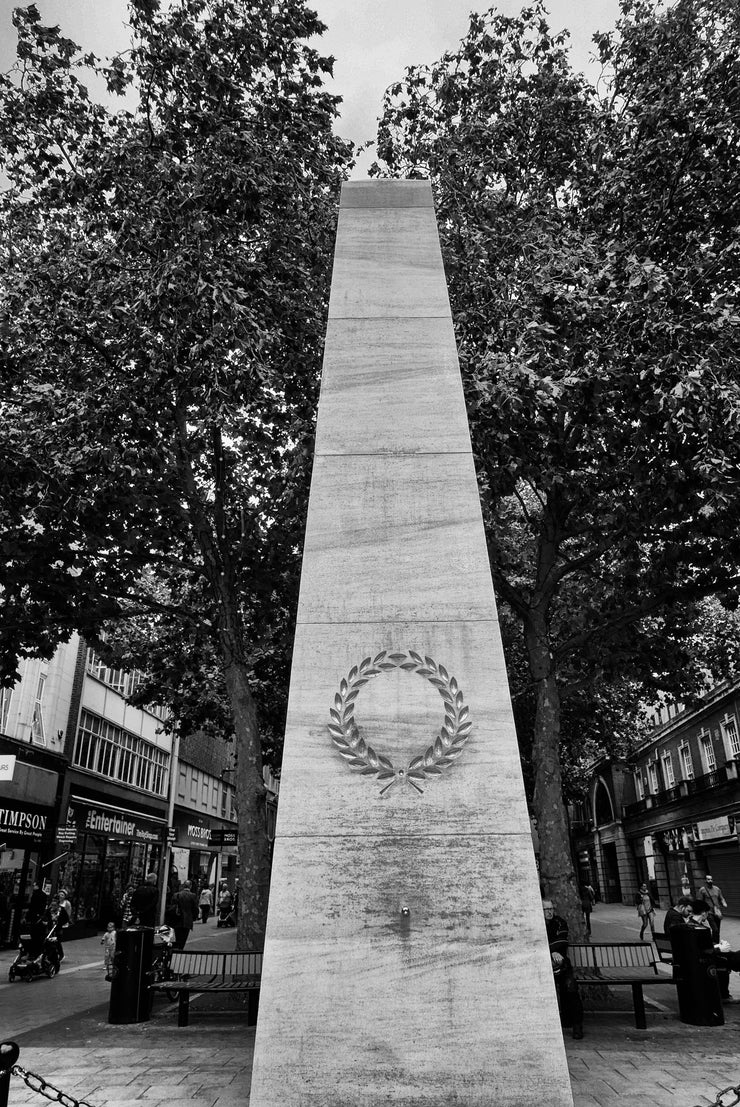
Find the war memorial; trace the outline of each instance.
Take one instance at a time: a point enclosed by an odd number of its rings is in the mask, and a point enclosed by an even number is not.
[[[449,304],[430,185],[425,180],[345,183],[341,199],[291,683],[281,794],[250,1102],[253,1107],[377,1107],[388,1102],[429,1107],[572,1103],[483,527]]]

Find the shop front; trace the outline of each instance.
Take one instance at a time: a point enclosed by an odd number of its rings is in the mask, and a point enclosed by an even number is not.
[[[128,884],[138,885],[148,873],[153,871],[159,874],[166,835],[166,819],[96,801],[92,802],[72,795],[68,806],[66,826],[60,828],[59,833],[65,836],[66,848],[59,865],[57,886],[65,888],[72,904],[74,932],[70,931],[70,938],[103,928],[111,921],[118,927],[121,922],[121,900]]]
[[[219,882],[227,873],[231,874],[231,883],[235,883],[236,869],[236,829],[234,824],[191,812],[176,809],[173,816],[172,849],[168,885],[172,893],[185,879],[189,880],[194,891],[198,891],[206,885],[217,888]]]
[[[48,880],[49,864],[53,856],[57,797],[62,786],[64,762],[48,753],[32,750],[27,754],[20,744],[3,739],[0,743],[0,945],[15,944],[35,885],[48,892],[50,885]]]
[[[696,877],[702,884],[705,874],[711,874],[715,883],[721,890],[728,904],[724,914],[736,917],[740,916],[740,852],[737,835],[738,821],[734,815],[724,816],[698,821],[694,826],[694,835],[697,846],[697,859],[700,866]]]

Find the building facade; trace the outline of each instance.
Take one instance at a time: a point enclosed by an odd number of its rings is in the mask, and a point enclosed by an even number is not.
[[[740,683],[725,683],[712,690],[696,707],[661,712],[649,737],[627,761],[605,761],[594,766],[587,800],[573,811],[574,856],[580,881],[590,880],[606,902],[633,903],[639,885],[646,881],[659,905],[665,908],[680,895],[695,895],[709,872],[728,900],[728,915],[740,915]]]
[[[72,905],[71,939],[121,921],[121,901],[127,887],[156,872],[164,905],[167,894],[183,879],[214,883],[226,873],[232,886],[236,885],[237,848],[232,744],[197,737],[181,746],[188,761],[178,762],[178,741],[166,732],[164,713],[156,707],[138,709],[127,702],[139,677],[107,666],[76,634],[47,662],[34,659],[21,662],[21,679],[13,689],[0,692],[0,944],[16,941],[34,885],[47,892],[64,888]]]

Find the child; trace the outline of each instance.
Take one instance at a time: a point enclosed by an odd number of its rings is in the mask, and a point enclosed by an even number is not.
[[[104,961],[106,972],[105,981],[113,981],[114,956],[116,944],[116,932],[114,922],[108,922],[106,931],[101,939],[101,943],[104,947]]]

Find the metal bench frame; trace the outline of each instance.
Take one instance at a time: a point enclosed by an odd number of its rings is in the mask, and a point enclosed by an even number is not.
[[[575,978],[579,986],[616,985],[630,985],[632,989],[635,1024],[638,1029],[647,1029],[643,990],[643,985],[674,985],[672,978],[659,972],[657,966],[659,959],[658,951],[652,942],[596,942],[594,943],[569,945],[567,954],[573,967]]]
[[[187,951],[177,950],[172,952],[169,965],[172,978],[150,985],[150,991],[172,991],[178,993],[178,1027],[189,1026],[189,999],[191,994],[208,992],[229,993],[254,992],[259,994],[262,966],[262,953],[253,951],[222,952],[214,951]]]

